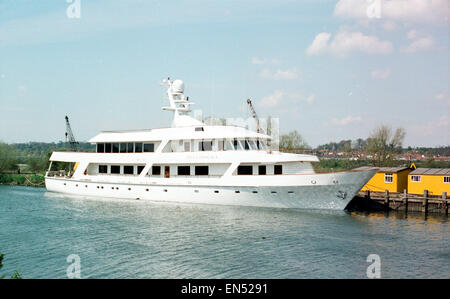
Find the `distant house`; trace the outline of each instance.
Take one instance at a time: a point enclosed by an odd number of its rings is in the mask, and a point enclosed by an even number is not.
[[[355,170],[359,170],[378,169],[378,172],[367,183],[361,190],[362,191],[369,190],[375,192],[385,192],[386,189],[390,192],[398,193],[402,192],[407,189],[408,183],[408,175],[415,167],[414,163],[409,167],[360,167]]]
[[[443,192],[447,192],[447,195],[450,195],[450,168],[418,168],[408,174],[408,193],[413,194],[423,194],[426,189],[430,195],[442,195]]]

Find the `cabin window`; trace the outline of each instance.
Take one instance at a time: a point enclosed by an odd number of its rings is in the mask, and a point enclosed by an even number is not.
[[[443,178],[443,182],[446,183],[450,183],[450,176],[444,176]]]
[[[111,153],[112,149],[111,151],[112,146],[111,148],[111,143],[105,143],[105,153]]]
[[[274,168],[274,174],[277,175],[281,175],[282,173],[282,165],[275,165]]]
[[[209,166],[195,166],[195,175],[209,175]]]
[[[99,153],[103,153],[105,152],[105,148],[104,143],[98,143],[97,146],[97,152]]]
[[[413,175],[411,177],[411,182],[421,182],[421,176]]]
[[[161,173],[161,166],[152,166],[152,175],[160,175]]]
[[[245,150],[249,150],[250,149],[249,142],[247,139],[244,141],[244,148]]]
[[[201,141],[203,142],[199,142],[199,151],[212,151],[212,141]]]
[[[257,139],[256,144],[258,150],[261,149],[260,145],[260,141],[258,140]]]
[[[238,165],[237,174],[240,175],[252,175],[253,173],[253,166],[243,165],[239,166]]]
[[[190,175],[190,166],[178,166],[178,175]]]
[[[127,143],[127,152],[129,153],[133,153],[134,151],[134,144],[132,143]]]
[[[99,165],[99,173],[104,174],[108,173],[107,172],[107,165]]]
[[[144,143],[135,143],[135,151],[136,153],[140,153],[142,152],[143,144]]]
[[[124,166],[124,174],[134,174],[134,166]]]
[[[146,166],[139,165],[141,166],[137,166],[137,173],[138,175],[141,174],[141,173],[145,167]]]
[[[385,173],[384,179],[385,183],[393,183],[393,174],[391,173]]]
[[[253,140],[249,140],[250,149],[253,150],[254,150],[258,149],[256,145],[256,142]]]
[[[225,140],[218,140],[218,149],[219,151],[223,151],[225,148]]]
[[[190,152],[190,142],[184,142],[184,151],[186,152]]]
[[[234,150],[238,150],[238,146],[239,148],[238,144],[238,140],[234,139],[236,140],[233,140],[233,142]]]
[[[118,165],[112,165],[111,168],[111,173],[114,174],[120,174],[120,166]]]
[[[114,153],[118,153],[119,151],[119,143],[113,143],[112,146],[112,152]]]
[[[261,175],[266,175],[266,166],[264,165],[259,165],[258,168],[258,174]]]
[[[196,126],[195,131],[204,131],[204,128],[202,127],[197,127]]]
[[[127,143],[120,143],[120,153],[126,153],[127,151]]]
[[[152,143],[145,143],[144,146],[144,152],[154,152],[154,144]]]

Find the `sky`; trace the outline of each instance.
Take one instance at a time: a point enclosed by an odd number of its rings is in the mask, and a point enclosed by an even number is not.
[[[278,117],[281,134],[297,130],[311,146],[347,139],[367,138],[378,125],[385,124],[393,128],[402,127],[406,130],[405,146],[450,146],[449,31],[449,0],[229,0],[225,1],[203,0],[178,1],[138,0],[0,0],[0,140],[9,143],[34,141],[57,142],[65,138],[65,115],[69,116],[76,140],[86,141],[103,130],[128,130],[170,126],[172,115],[160,109],[167,104],[165,88],[159,84],[164,78],[181,79],[185,82],[185,92],[204,116],[231,118],[249,118],[246,99],[251,98],[259,117]]]

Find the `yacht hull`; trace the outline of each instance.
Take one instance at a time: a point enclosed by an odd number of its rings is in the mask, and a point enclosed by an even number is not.
[[[322,209],[343,210],[356,194],[367,182],[374,175],[375,171],[360,171],[358,172],[349,172],[292,176],[285,178],[279,177],[272,179],[281,181],[271,185],[266,182],[262,184],[242,185],[217,184],[211,185],[200,184],[196,185],[194,181],[180,183],[181,181],[165,184],[125,183],[109,182],[102,180],[95,181],[79,180],[64,178],[46,177],[46,187],[48,191],[53,192],[86,196],[97,196],[106,197],[171,202],[230,205],[283,208]]]

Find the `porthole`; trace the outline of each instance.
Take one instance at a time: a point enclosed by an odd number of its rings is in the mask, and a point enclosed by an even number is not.
[[[148,192],[149,190],[147,187],[146,191]]]
[[[97,186],[96,185],[97,189],[101,188],[98,186]]]
[[[198,193],[200,191],[198,190],[194,190],[195,193]]]
[[[168,190],[166,189],[162,190],[165,192],[168,192]]]
[[[313,184],[316,184],[316,181],[315,180],[311,180],[312,185]]]
[[[76,187],[78,187],[78,184],[76,184]]]
[[[128,188],[129,192],[131,189],[132,188]]]
[[[271,191],[271,194],[277,194],[277,191]]]
[[[117,188],[116,186],[116,190],[119,190],[118,186]]]
[[[215,190],[214,193],[219,193],[219,190]]]
[[[288,194],[293,194],[295,192],[293,191],[288,191]]]
[[[66,183],[63,184],[66,185]]]
[[[251,192],[255,194],[259,192],[255,190]]]
[[[104,189],[103,185],[102,187],[101,185],[101,189]]]
[[[114,190],[114,187],[111,187],[112,190]]]
[[[85,185],[86,189],[88,186],[89,185]]]
[[[236,190],[235,193],[240,193],[240,191],[238,190]]]

